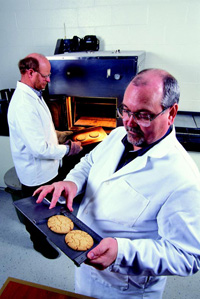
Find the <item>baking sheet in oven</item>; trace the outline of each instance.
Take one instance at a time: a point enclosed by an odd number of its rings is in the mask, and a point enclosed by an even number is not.
[[[57,205],[54,209],[49,209],[49,204],[50,204],[48,200],[44,199],[42,203],[38,204],[36,202],[36,197],[29,197],[13,202],[13,203],[17,209],[37,227],[49,240],[53,243],[65,254],[76,264],[74,265],[80,266],[87,258],[87,253],[93,248],[98,245],[102,238],[97,234],[93,230],[87,226],[81,221],[72,213],[67,209],[65,205]],[[88,233],[93,237],[94,243],[93,247],[86,251],[76,251],[70,248],[65,242],[65,234],[59,234],[55,233],[48,228],[47,224],[48,218],[55,215],[64,215],[70,218],[74,223],[74,230],[78,229],[84,231]]]
[[[69,137],[73,139],[73,141],[80,141],[82,146],[102,141],[107,135],[107,134],[102,127],[90,127],[92,128],[82,129],[84,130],[79,130],[76,132],[71,136]]]

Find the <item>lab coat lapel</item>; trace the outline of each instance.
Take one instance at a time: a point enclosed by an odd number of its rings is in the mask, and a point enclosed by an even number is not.
[[[140,170],[146,166],[147,160],[147,155],[145,154],[146,155],[140,156],[136,158],[132,161],[130,162],[119,170],[114,173],[113,174],[110,179],[113,178],[117,178],[119,176],[128,175],[126,174],[133,173]]]
[[[145,155],[138,157],[120,169],[121,170],[115,171],[115,170],[120,160],[124,150],[124,147],[122,143],[116,149],[115,147],[115,152],[109,162],[105,165],[104,166],[104,175],[107,173],[105,180],[108,180],[117,178],[119,176],[127,175],[128,173],[132,173],[141,169],[144,167],[145,167],[147,160],[147,156]]]
[[[171,139],[175,139],[175,131],[173,128],[173,131],[165,138],[143,155],[138,157],[133,160],[116,172],[115,171],[116,168],[118,164],[116,160],[112,163],[111,167],[113,167],[109,170],[113,170],[112,174],[111,175],[108,179],[114,179],[120,176],[126,175],[130,173],[133,173],[142,169],[146,167],[147,161],[152,158],[155,159],[159,159],[166,155],[170,148],[170,144],[172,144]],[[120,158],[122,154],[123,150],[122,148],[119,148],[117,158],[119,163]]]

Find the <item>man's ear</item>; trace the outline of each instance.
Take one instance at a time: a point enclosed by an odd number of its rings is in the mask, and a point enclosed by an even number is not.
[[[31,78],[35,71],[32,69],[28,69],[27,71],[29,78]]]
[[[168,117],[168,121],[169,125],[172,125],[177,114],[178,108],[178,104],[174,104],[170,109],[169,116]]]

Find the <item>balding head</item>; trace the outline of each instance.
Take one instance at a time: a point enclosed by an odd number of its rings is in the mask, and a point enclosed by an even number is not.
[[[44,61],[44,62],[48,61],[46,57],[44,55],[37,53],[32,53],[28,55],[27,54],[26,58],[33,58],[37,60],[38,60],[39,64]]]
[[[162,101],[161,103],[163,107],[169,107],[176,103],[178,104],[180,95],[180,91],[179,86],[177,81],[171,74],[164,70],[160,69],[155,69],[151,68],[153,69],[146,69],[138,73],[133,79],[130,84],[136,86],[149,86],[152,84],[161,84],[163,96],[162,97]]]
[[[32,53],[28,55],[25,58],[20,60],[18,65],[21,75],[21,82],[35,89],[40,90],[44,90],[48,82],[50,82],[50,75],[51,67],[50,63],[47,58],[43,55],[38,53]]]
[[[39,58],[45,58],[45,59],[47,58],[43,55],[38,53],[32,53],[30,54],[29,54],[25,57],[32,57],[39,60]]]
[[[20,72],[22,75],[25,74],[26,70],[31,69],[35,70],[36,71],[40,71],[41,66],[47,65],[51,65],[50,64],[48,60],[44,55],[37,53],[31,53],[24,58],[20,60],[18,64]]]

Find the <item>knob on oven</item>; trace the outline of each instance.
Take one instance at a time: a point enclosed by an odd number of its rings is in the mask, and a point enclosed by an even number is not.
[[[114,74],[115,81],[116,80],[120,80],[121,79],[121,75],[119,74]]]

